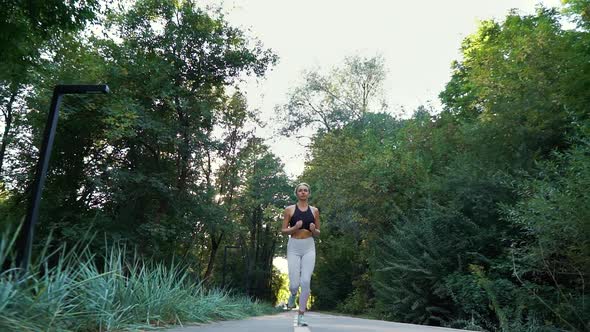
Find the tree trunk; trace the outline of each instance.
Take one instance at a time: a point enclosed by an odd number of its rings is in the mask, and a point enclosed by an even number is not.
[[[250,240],[249,247],[247,251],[249,256],[248,263],[248,267],[247,271],[249,283],[250,285],[246,285],[247,293],[250,294],[251,289],[250,284],[255,286],[257,282],[256,279],[256,275],[251,272],[255,270],[256,262],[257,241],[256,236],[256,225],[259,215],[258,206],[252,209],[251,219]]]
[[[186,190],[187,186],[187,182],[190,176],[191,158],[190,149],[191,149],[190,126],[190,122],[189,115],[181,106],[180,98],[176,95],[175,100],[175,109],[178,117],[179,129],[177,133],[181,139],[178,148],[177,165],[178,169],[177,170],[178,174],[177,181],[178,195],[182,195]]]
[[[217,240],[214,235],[211,238],[211,251],[206,271],[203,277],[203,280],[207,280],[211,277],[217,252],[221,243],[222,239],[224,235],[224,232],[222,232]]]
[[[6,111],[4,113],[5,126],[4,131],[2,138],[2,142],[0,148],[0,174],[2,174],[3,168],[3,164],[5,156],[6,149],[10,139],[9,135],[13,119],[13,105],[17,95],[18,91],[14,91],[11,95],[10,99],[6,107]]]

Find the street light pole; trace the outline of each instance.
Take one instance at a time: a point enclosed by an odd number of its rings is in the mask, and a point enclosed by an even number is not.
[[[86,94],[99,93],[104,94],[109,93],[109,89],[107,85],[57,85],[54,90],[49,113],[46,124],[34,181],[27,214],[16,242],[17,253],[16,262],[17,267],[20,267],[23,273],[27,273],[28,265],[30,260],[34,235],[34,228],[38,218],[40,201],[48,167],[50,157],[55,136],[58,118],[58,112],[61,102],[63,94]]]
[[[243,248],[240,246],[234,246],[226,245],[224,249],[223,263],[222,276],[222,288],[225,288],[226,272],[227,254],[227,250],[230,249],[234,249]]]

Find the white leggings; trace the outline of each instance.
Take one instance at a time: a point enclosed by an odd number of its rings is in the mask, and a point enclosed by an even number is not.
[[[297,294],[298,289],[301,285],[301,292],[299,300],[299,311],[306,311],[306,306],[310,293],[310,287],[311,277],[314,269],[316,256],[315,247],[315,242],[313,237],[309,237],[304,239],[298,239],[290,237],[288,242],[287,251],[287,255],[289,275],[289,287],[291,294]]]

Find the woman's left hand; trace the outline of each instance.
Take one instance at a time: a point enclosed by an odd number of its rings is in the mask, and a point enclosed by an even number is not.
[[[312,233],[315,231],[316,227],[314,223],[310,223],[309,228]]]

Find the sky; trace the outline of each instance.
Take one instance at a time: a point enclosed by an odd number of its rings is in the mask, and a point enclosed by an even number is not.
[[[215,4],[221,5],[226,12],[226,19],[233,25],[245,29],[249,36],[259,39],[265,47],[273,50],[279,57],[279,61],[263,79],[250,79],[243,85],[251,108],[259,111],[262,119],[269,121],[272,117],[275,105],[286,103],[289,90],[301,83],[302,71],[313,69],[325,70],[341,64],[346,56],[355,55],[369,56],[380,55],[384,57],[387,73],[384,89],[390,113],[409,116],[418,105],[430,104],[436,108],[440,106],[438,95],[450,78],[452,61],[460,59],[459,49],[463,39],[476,31],[479,21],[489,19],[502,20],[512,8],[523,14],[532,14],[539,3],[547,7],[559,6],[560,0],[434,0],[410,1],[388,0],[299,0],[295,1],[277,0],[210,0]],[[295,138],[274,137],[271,127],[257,129],[258,136],[265,138],[271,149],[284,163],[287,174],[294,179],[303,172],[306,150]]]

